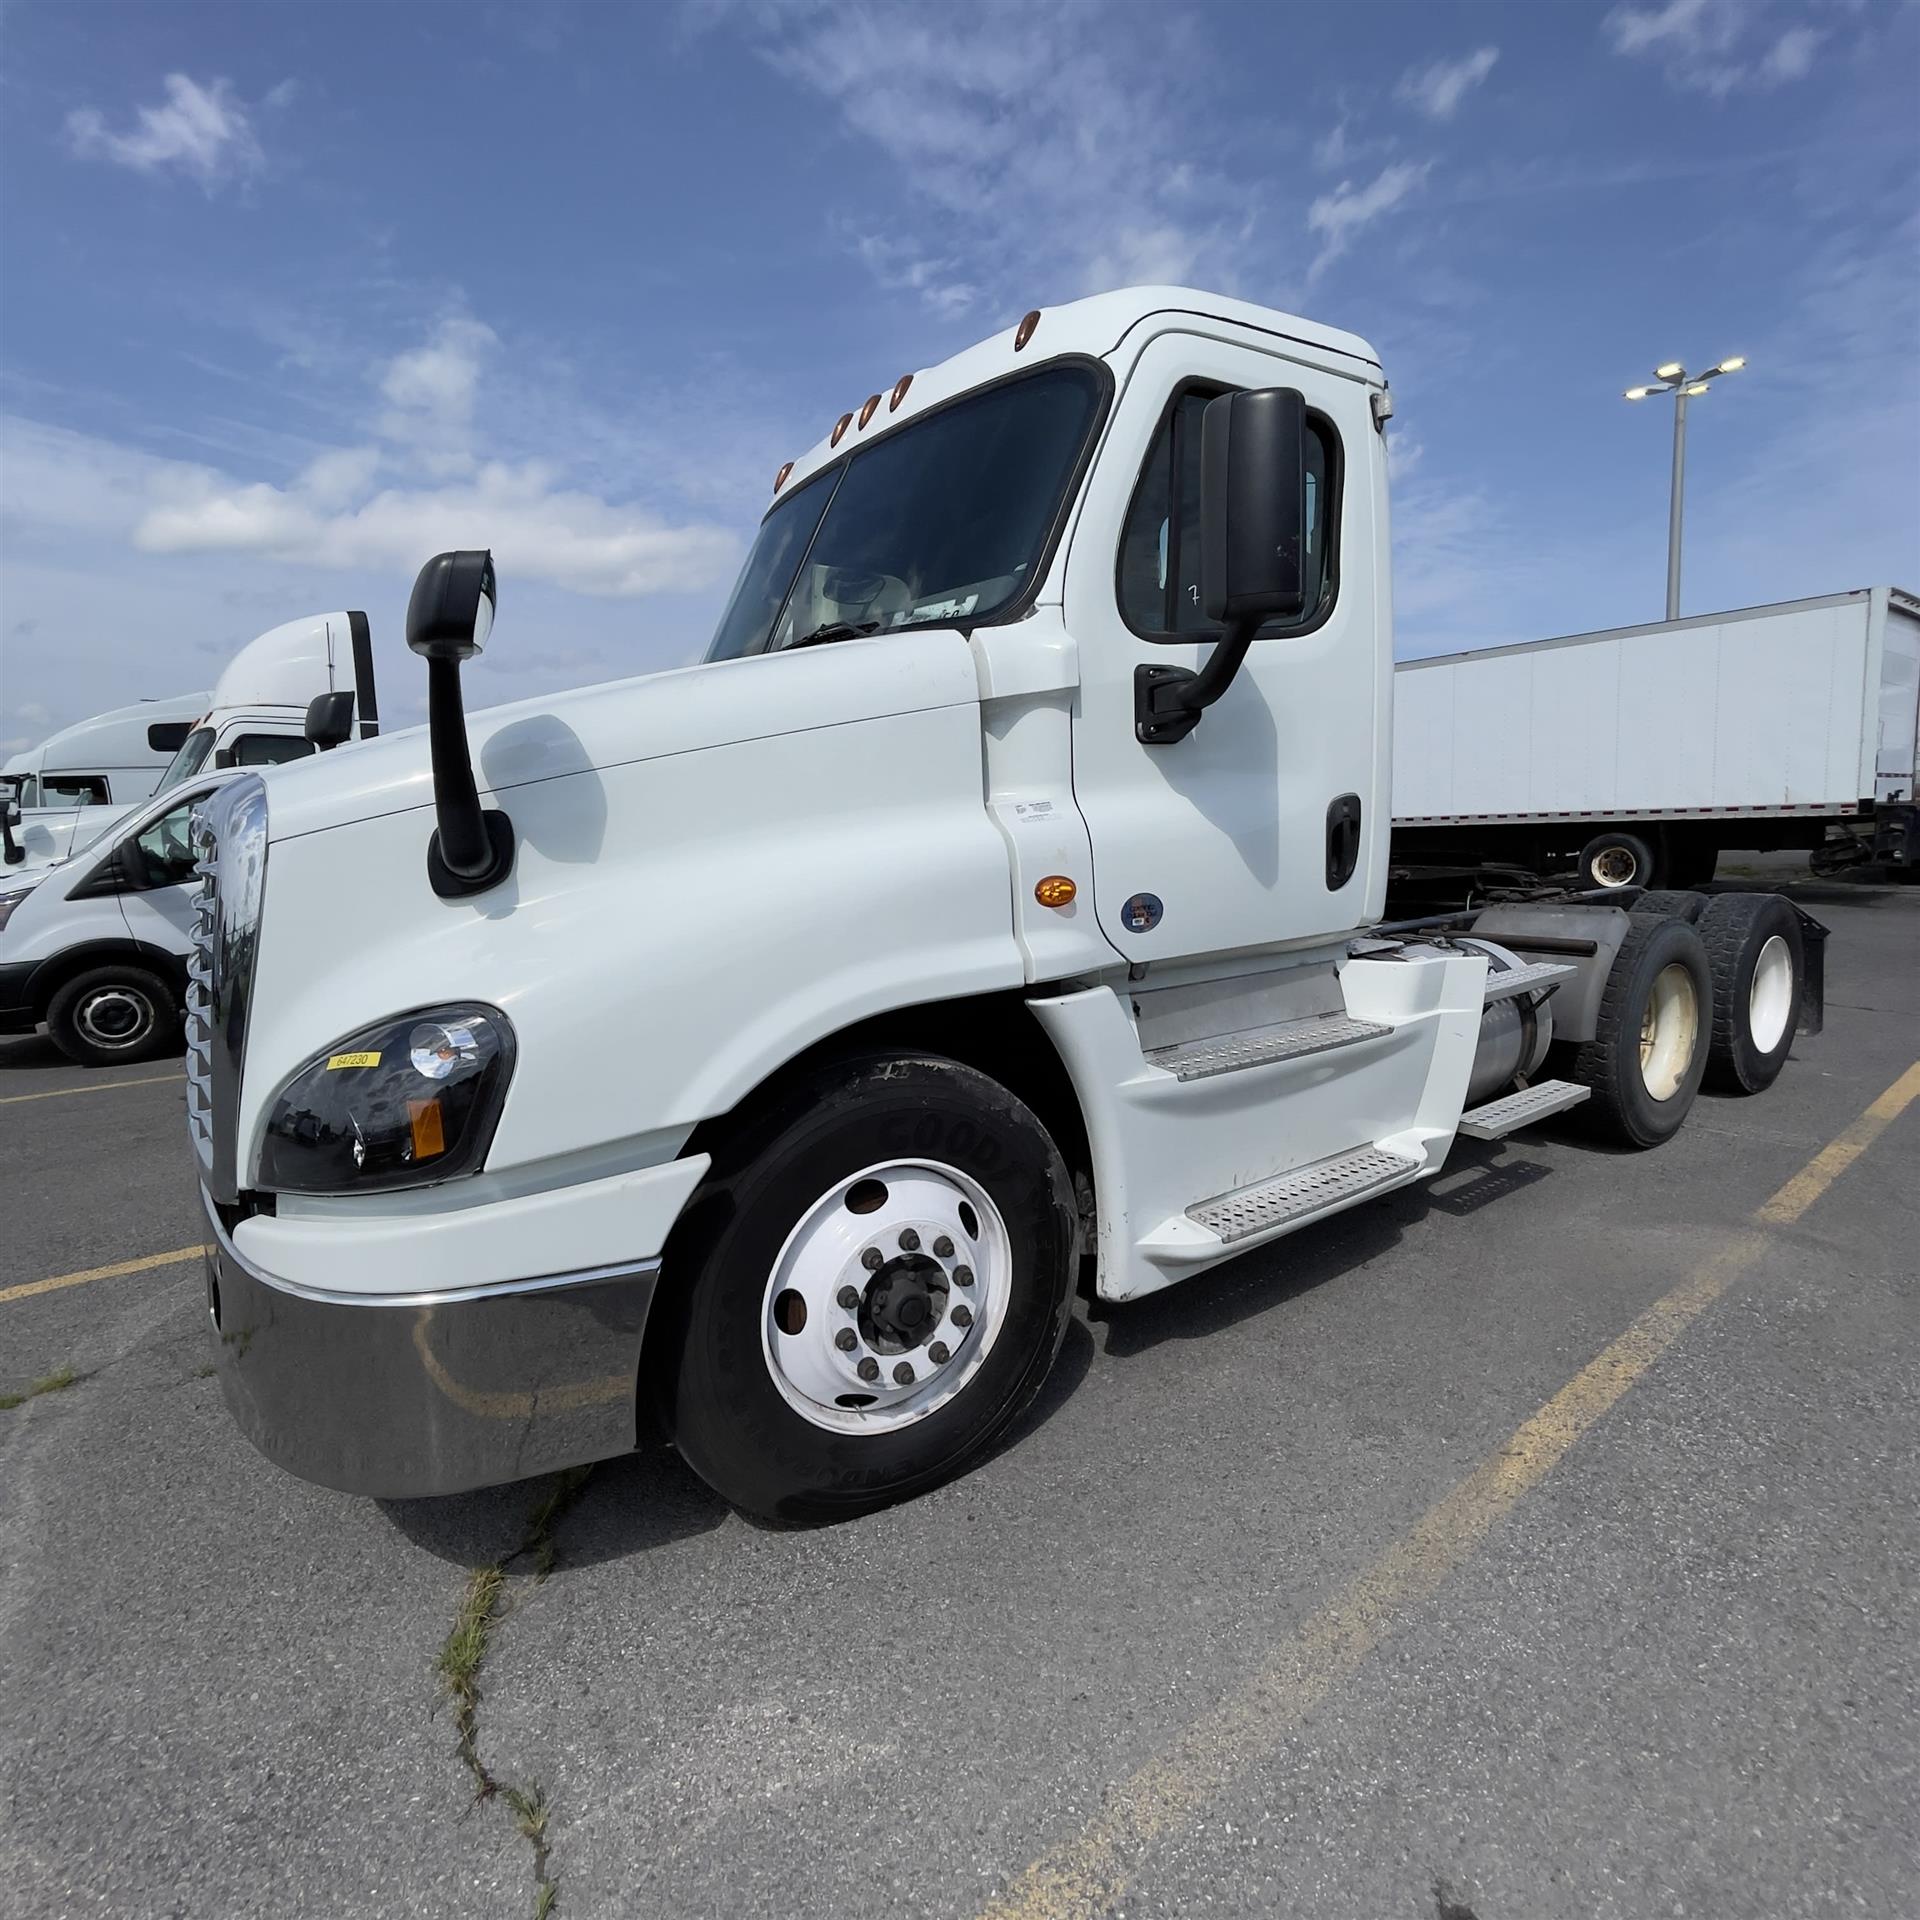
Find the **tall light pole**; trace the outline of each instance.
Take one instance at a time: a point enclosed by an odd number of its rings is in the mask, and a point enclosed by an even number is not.
[[[1661,393],[1674,397],[1674,428],[1669,531],[1666,609],[1667,620],[1679,618],[1687,405],[1689,400],[1704,395],[1715,378],[1746,366],[1743,355],[1726,358],[1699,376],[1690,375],[1679,361],[1668,362],[1655,369],[1655,384],[1626,389],[1624,397],[1635,402]]]

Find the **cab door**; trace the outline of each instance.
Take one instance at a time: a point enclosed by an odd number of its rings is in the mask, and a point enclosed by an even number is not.
[[[1078,646],[1082,687],[1073,732],[1073,790],[1090,832],[1097,920],[1109,943],[1131,962],[1175,961],[1318,941],[1378,918],[1384,891],[1391,651],[1384,597],[1384,525],[1375,524],[1384,463],[1361,362],[1348,377],[1262,347],[1230,326],[1196,333],[1192,316],[1173,316],[1121,375],[1121,393],[1073,535],[1064,587],[1064,619]],[[1136,668],[1201,666],[1217,633],[1200,607],[1199,428],[1206,401],[1225,390],[1288,386],[1303,392],[1308,416],[1308,594],[1301,619],[1264,626],[1232,683],[1186,738],[1170,745],[1144,745],[1136,736]]]

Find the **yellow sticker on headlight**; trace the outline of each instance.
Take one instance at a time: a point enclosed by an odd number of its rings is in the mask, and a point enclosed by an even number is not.
[[[382,1056],[378,1050],[340,1053],[330,1056],[325,1063],[328,1071],[350,1068],[376,1067],[380,1064]]]

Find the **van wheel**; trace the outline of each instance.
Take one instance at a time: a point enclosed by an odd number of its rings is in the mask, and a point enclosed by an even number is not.
[[[1593,1090],[1587,1108],[1588,1124],[1603,1136],[1635,1149],[1660,1144],[1678,1130],[1696,1096],[1705,1070],[1714,1001],[1709,961],[1699,933],[1682,918],[1635,914],[1607,978],[1598,1011],[1594,1039],[1575,1048],[1569,1077]]]
[[[110,965],[83,972],[56,989],[45,1014],[50,1037],[66,1056],[83,1065],[107,1066],[143,1060],[178,1048],[182,1023],[172,990],[155,974],[133,965]]]
[[[1654,851],[1644,839],[1632,833],[1610,829],[1597,835],[1587,843],[1580,856],[1579,867],[1584,880],[1590,887],[1610,889],[1633,886],[1646,887],[1654,883],[1656,876]]]
[[[1713,898],[1698,924],[1714,978],[1714,1005],[1708,1071],[1709,1083],[1728,1092],[1755,1093],[1773,1084],[1789,1055],[1798,1020],[1804,976],[1804,941],[1798,917],[1787,901],[1769,894],[1723,894]]]
[[[1053,1362],[1068,1324],[1078,1236],[1073,1187],[1061,1156],[1034,1113],[998,1083],[962,1064],[938,1057],[861,1056],[792,1083],[717,1154],[716,1177],[688,1210],[687,1229],[667,1250],[667,1286],[686,1289],[668,1394],[673,1437],[694,1471],[737,1507],[772,1521],[811,1522],[847,1518],[936,1486],[976,1461],[1034,1396]]]

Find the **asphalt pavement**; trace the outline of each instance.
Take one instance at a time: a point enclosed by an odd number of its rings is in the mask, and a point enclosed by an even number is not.
[[[766,1530],[728,1511],[663,1447],[591,1471],[552,1520],[552,1575],[513,1555],[551,1481],[439,1501],[373,1503],[304,1486],[256,1457],[226,1418],[212,1374],[177,1063],[101,1075],[66,1066],[43,1040],[0,1041],[0,1396],[76,1375],[0,1413],[0,1914],[525,1916],[549,1878],[558,1915],[1182,1920],[1206,1914],[1421,1920],[1915,1914],[1920,1893],[1920,1106],[1884,1100],[1920,1060],[1920,888],[1800,883],[1795,896],[1830,925],[1827,1022],[1759,1099],[1704,1097],[1678,1138],[1653,1154],[1608,1153],[1556,1127],[1457,1150],[1447,1173],[1128,1309],[1080,1311],[1049,1389],[1014,1439],[963,1481],[894,1511],[815,1532]],[[505,1586],[477,1686],[476,1757],[505,1790],[481,1801],[436,1664],[477,1569],[504,1562]]]

